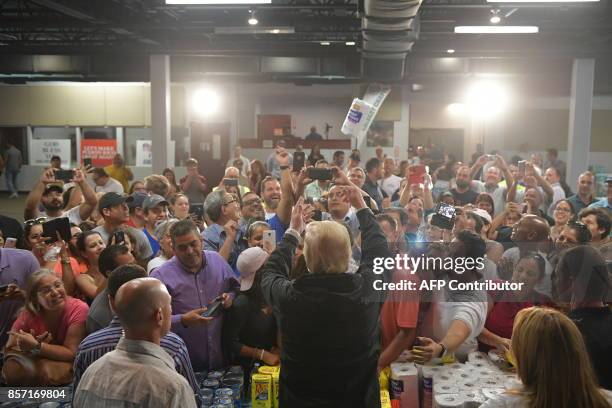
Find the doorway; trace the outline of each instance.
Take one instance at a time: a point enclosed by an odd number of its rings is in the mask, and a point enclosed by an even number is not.
[[[210,190],[219,184],[224,175],[225,167],[230,155],[230,134],[231,124],[228,122],[212,123],[191,122],[191,156],[199,161],[199,172],[207,178],[208,188]]]

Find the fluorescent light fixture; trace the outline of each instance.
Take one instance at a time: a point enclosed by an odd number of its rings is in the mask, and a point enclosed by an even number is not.
[[[173,5],[221,5],[244,4],[270,4],[273,2],[270,0],[166,0],[166,4]]]
[[[275,34],[279,34],[280,33],[280,29],[272,29],[271,33]]]
[[[216,113],[219,109],[221,104],[220,96],[215,90],[209,89],[200,89],[195,92],[193,96],[192,103],[193,108],[199,115],[206,116],[212,115]]]
[[[214,27],[214,34],[236,35],[269,34],[291,34],[295,33],[294,27],[283,27],[277,26],[267,27],[257,26],[242,26],[220,27]]]
[[[568,3],[589,2],[598,2],[601,0],[486,0],[490,3]]]
[[[539,27],[535,26],[457,26],[453,29],[455,33],[466,34],[520,34],[539,33]]]
[[[354,46],[356,43],[353,41],[348,41],[344,44],[347,46]]]
[[[501,17],[497,16],[499,15],[494,15],[490,18],[490,22],[493,24],[499,24],[497,23],[501,22]]]
[[[331,43],[327,41],[321,41],[320,44],[322,46],[329,46]]]
[[[447,52],[449,54],[454,54],[455,52],[455,50],[453,49],[447,49],[446,53]]]
[[[467,103],[473,116],[487,118],[495,116],[499,114],[505,110],[508,104],[508,98],[507,91],[498,83],[494,81],[479,81],[481,82],[474,83],[467,92]]]

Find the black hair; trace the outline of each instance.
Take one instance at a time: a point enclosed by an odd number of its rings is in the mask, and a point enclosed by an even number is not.
[[[379,159],[375,157],[374,157],[370,159],[366,162],[366,164],[365,169],[366,173],[370,173],[373,170],[379,167],[381,163]]]
[[[553,296],[556,300],[581,302],[608,301],[606,298],[609,292],[611,283],[610,276],[606,262],[599,251],[591,246],[587,245],[580,245],[566,250],[562,252],[560,259],[553,273],[552,279],[553,285]]]
[[[100,233],[96,231],[91,230],[89,231],[84,231],[79,235],[77,239],[76,246],[77,249],[82,255],[85,251],[85,244],[87,237],[88,237],[95,234],[95,235],[99,235],[101,237]]]
[[[525,259],[530,260],[528,259],[533,259],[536,263],[538,270],[538,279],[542,279],[543,278],[545,274],[546,264],[545,260],[543,256],[536,252],[528,252],[520,256],[519,262],[520,261]]]
[[[485,242],[480,235],[468,230],[462,230],[456,235],[456,239],[464,244],[465,252],[462,256],[474,259],[479,258],[483,258],[486,253],[486,246]]]
[[[384,221],[388,223],[392,228],[392,229],[397,231],[398,227],[396,220],[391,216],[387,214],[383,213],[375,216],[377,222],[379,222],[379,223]]]
[[[590,215],[595,215],[598,228],[604,229],[604,233],[600,236],[604,239],[610,234],[611,224],[610,217],[606,211],[606,210],[599,208],[584,208],[579,212],[578,217],[581,221],[581,219]]]
[[[407,214],[403,209],[397,208],[387,208],[382,210],[383,215],[384,214],[390,214],[388,213],[398,214],[399,216],[401,226],[404,226],[408,224],[409,220],[409,218]]]
[[[566,224],[566,227],[576,232],[577,240],[579,244],[586,244],[592,240],[592,235],[590,231],[586,225],[580,222],[571,221]]]
[[[119,266],[116,261],[116,258],[121,255],[125,255],[128,253],[128,249],[126,245],[110,245],[103,250],[100,254],[98,261],[98,267],[100,272],[106,277],[108,277],[108,274]]]
[[[108,275],[107,286],[108,293],[111,297],[115,297],[117,292],[122,285],[132,280],[140,278],[144,278],[148,276],[146,270],[140,266],[135,264],[129,264],[120,266],[115,269]]]

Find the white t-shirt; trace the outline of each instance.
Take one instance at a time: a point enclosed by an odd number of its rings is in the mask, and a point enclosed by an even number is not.
[[[160,255],[150,260],[147,265],[147,273],[149,274],[155,269],[164,264],[168,259],[164,255],[160,254]]]
[[[122,184],[116,180],[111,177],[109,177],[107,183],[103,186],[101,186],[95,185],[95,192],[101,192],[105,193],[114,192],[118,194],[122,194],[124,193],[124,189]]]
[[[490,399],[485,402],[480,408],[529,408],[529,400],[525,397],[521,395],[509,394],[502,394]],[[604,396],[608,402],[612,404],[612,392],[602,389]]]
[[[43,217],[47,217],[48,221],[57,218],[68,217],[70,223],[72,223],[76,225],[80,225],[83,221],[80,216],[80,205],[75,207],[74,207],[67,211],[65,211],[59,216],[55,217],[51,217],[47,215],[44,211],[39,211],[39,215]]]
[[[381,189],[386,193],[388,197],[391,197],[399,188],[402,180],[403,179],[395,175],[391,175],[390,177],[384,178],[379,181]]]

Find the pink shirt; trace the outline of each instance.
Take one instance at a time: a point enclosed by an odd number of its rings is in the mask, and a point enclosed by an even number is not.
[[[88,312],[88,308],[87,304],[80,300],[67,296],[65,300],[65,306],[59,326],[55,330],[47,328],[41,316],[33,314],[25,309],[20,313],[13,325],[11,330],[16,331],[23,330],[27,332],[33,329],[35,336],[42,334],[46,331],[50,332],[53,337],[51,343],[60,345],[64,343],[67,332],[70,326],[78,324],[85,324]]]

